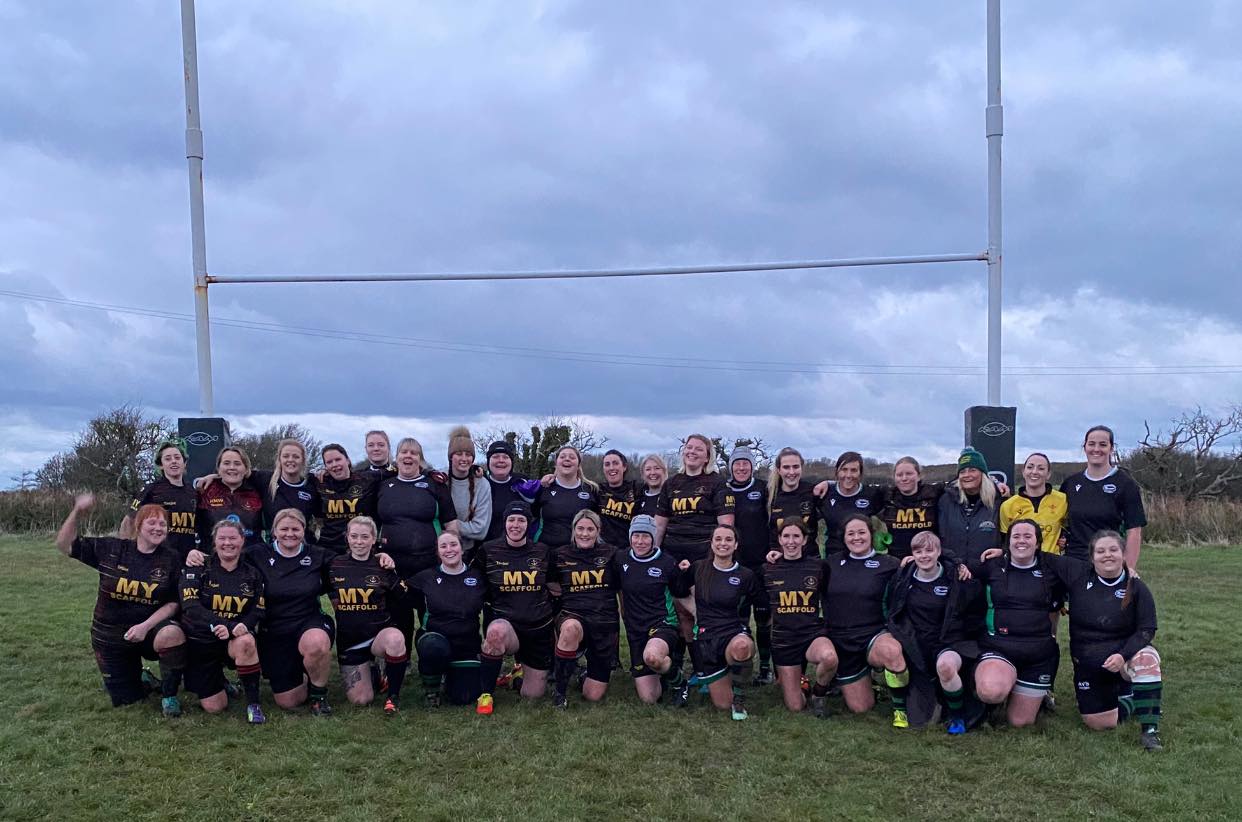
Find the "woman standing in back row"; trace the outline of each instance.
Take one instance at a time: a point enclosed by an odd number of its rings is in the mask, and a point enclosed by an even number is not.
[[[1088,430],[1083,445],[1088,464],[1084,470],[1066,478],[1059,489],[1066,495],[1068,505],[1066,555],[1089,562],[1089,544],[1096,531],[1111,530],[1124,534],[1126,563],[1131,569],[1137,567],[1146,518],[1140,488],[1127,472],[1114,465],[1115,451],[1113,430],[1101,424]]]

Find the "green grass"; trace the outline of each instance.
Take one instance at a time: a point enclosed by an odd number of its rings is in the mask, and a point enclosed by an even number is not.
[[[239,711],[213,718],[192,707],[180,721],[163,721],[154,702],[113,710],[101,690],[87,639],[95,573],[57,554],[49,538],[0,538],[0,819],[357,819],[569,819],[660,818],[694,819],[881,818],[1242,818],[1237,780],[1242,772],[1238,595],[1242,550],[1149,548],[1143,553],[1144,576],[1157,595],[1162,622],[1157,641],[1167,669],[1163,754],[1144,754],[1133,725],[1111,733],[1086,732],[1074,711],[1068,658],[1056,686],[1061,709],[1034,730],[986,729],[953,739],[939,730],[898,732],[888,726],[886,705],[863,717],[835,714],[826,721],[788,714],[779,704],[775,688],[751,689],[752,718],[739,724],[700,703],[681,711],[638,704],[628,677],[617,677],[606,704],[591,707],[573,699],[566,715],[554,715],[547,702],[522,706],[514,694],[500,694],[494,717],[476,717],[470,709],[423,710],[415,676],[402,715],[388,720],[376,710],[344,706],[334,681],[337,715],[324,721],[270,707],[268,725],[250,729]]]

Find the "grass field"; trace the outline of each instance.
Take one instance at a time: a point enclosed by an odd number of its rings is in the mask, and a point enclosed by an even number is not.
[[[406,709],[397,719],[344,705],[334,681],[336,716],[319,721],[302,712],[282,716],[269,700],[269,724],[248,728],[239,711],[213,718],[192,707],[176,722],[160,718],[156,702],[114,710],[101,690],[87,638],[96,574],[57,553],[49,538],[0,538],[0,819],[204,819],[289,820],[405,818],[418,819],[820,819],[989,818],[1242,819],[1242,699],[1239,695],[1242,548],[1149,548],[1143,553],[1144,577],[1156,594],[1161,619],[1157,643],[1166,664],[1164,753],[1152,755],[1138,749],[1136,727],[1099,735],[1084,730],[1074,709],[1068,658],[1056,686],[1061,708],[1035,729],[986,728],[955,739],[937,731],[894,731],[885,704],[866,717],[835,715],[823,721],[784,712],[774,688],[751,689],[752,718],[740,724],[698,702],[681,711],[638,704],[627,676],[614,678],[614,691],[601,707],[572,700],[567,714],[555,715],[548,704],[519,705],[515,694],[501,694],[493,717],[477,717],[469,709],[424,710],[416,677],[411,678]]]

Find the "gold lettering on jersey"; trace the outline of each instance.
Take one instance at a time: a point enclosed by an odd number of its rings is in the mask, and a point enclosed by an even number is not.
[[[788,607],[809,606],[813,592],[796,591],[779,591],[779,603],[780,607]]]
[[[502,577],[502,586],[534,586],[536,581],[537,571],[504,571]]]
[[[212,594],[211,610],[218,613],[240,614],[243,610],[248,602],[248,598],[229,595]]]
[[[338,599],[341,604],[369,604],[373,589],[369,588],[346,588],[338,590]]]
[[[170,518],[170,528],[175,531],[188,532],[192,532],[195,528],[195,514],[192,512],[172,512]]]
[[[602,514],[613,516],[622,515],[632,515],[635,504],[634,502],[628,502],[617,500],[607,499],[605,502]]]
[[[183,588],[181,594],[182,600],[190,600],[198,598],[199,589],[195,588]]]
[[[130,580],[124,577],[118,577],[111,599],[149,603],[159,583],[152,583],[139,580]]]
[[[356,507],[358,503],[359,499],[328,499],[326,508],[328,516],[343,516],[356,514]]]
[[[574,571],[571,572],[571,586],[602,585],[604,579],[605,569],[596,569],[598,570]]]
[[[675,513],[685,513],[697,511],[699,505],[702,500],[701,496],[681,498],[675,498],[671,500],[672,508]]]
[[[926,517],[927,511],[923,508],[903,508],[896,511],[896,520],[894,524],[894,529],[922,529],[930,527]]]

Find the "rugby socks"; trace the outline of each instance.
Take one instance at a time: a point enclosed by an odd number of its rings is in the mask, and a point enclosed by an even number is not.
[[[670,689],[680,687],[685,684],[686,680],[683,669],[679,666],[677,667],[671,667],[661,678],[665,687]]]
[[[313,683],[308,683],[308,697],[311,701],[320,700],[325,700],[327,696],[327,689],[326,685],[317,685]]]
[[[767,672],[771,670],[771,623],[769,618],[767,622],[761,622],[756,618],[756,641],[760,667],[761,671]]]
[[[741,694],[743,691],[743,687],[746,682],[749,665],[739,664],[731,664],[728,668],[732,683],[734,694]]]
[[[260,700],[260,677],[261,669],[259,664],[249,665],[242,665],[238,664],[237,670],[248,704],[258,704]]]
[[[830,683],[819,683],[818,680],[814,680],[812,684],[811,691],[812,696],[819,697],[825,697],[830,687]]]
[[[408,667],[409,657],[407,653],[397,657],[385,654],[385,671],[388,681],[388,694],[390,699],[395,700],[399,699],[400,693]]]
[[[683,637],[679,633],[673,647],[670,651],[671,666],[670,671],[675,670],[681,671],[683,668],[687,644]]]
[[[893,672],[885,669],[884,676],[887,687],[888,686],[894,711],[906,711],[906,699],[910,678],[908,668],[898,672]]]
[[[480,653],[480,682],[484,694],[491,694],[495,692],[504,656],[494,656],[484,653]]]
[[[950,718],[962,718],[964,707],[964,688],[959,688],[955,690],[944,690],[945,698]]]
[[[554,682],[556,693],[562,696],[567,694],[569,682],[576,671],[577,665],[577,651],[564,651],[558,647],[555,651],[554,670]]]
[[[185,644],[181,644],[158,652],[161,676],[161,697],[175,697],[180,689],[181,681],[187,658],[187,653]]]
[[[1143,731],[1153,731],[1157,729],[1161,715],[1162,681],[1133,683],[1131,693],[1120,695],[1118,699],[1119,707],[1119,723],[1132,717],[1140,723]]]

